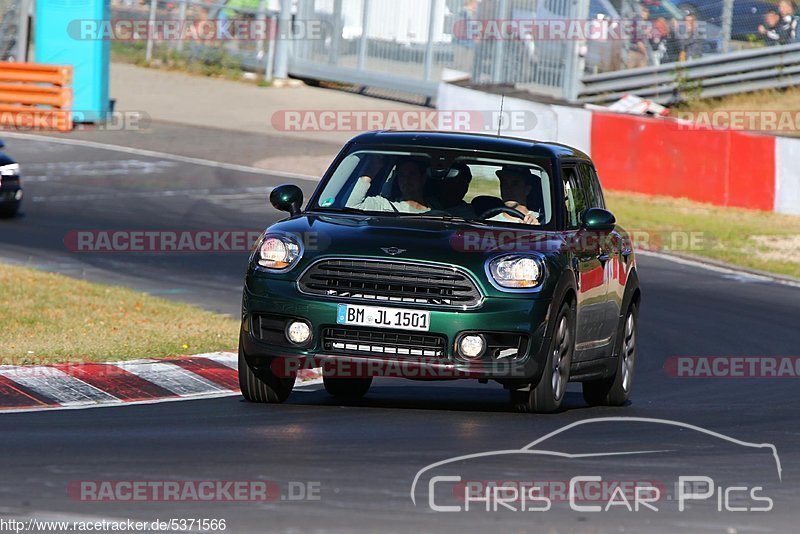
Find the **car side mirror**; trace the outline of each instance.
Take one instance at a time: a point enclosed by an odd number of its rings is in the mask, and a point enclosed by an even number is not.
[[[292,215],[296,215],[300,213],[303,200],[303,194],[301,189],[297,186],[293,184],[284,184],[274,188],[270,195],[270,201],[273,207],[280,211],[284,211],[288,212]]]
[[[616,220],[614,215],[610,211],[600,208],[589,208],[584,212],[583,219],[583,227],[588,230],[597,231],[610,231],[614,229],[616,225]]]
[[[0,149],[4,148],[5,146],[4,140],[0,139]]]

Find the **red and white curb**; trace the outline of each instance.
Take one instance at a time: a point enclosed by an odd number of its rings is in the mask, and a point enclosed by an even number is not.
[[[0,412],[7,412],[104,406],[172,401],[235,395],[239,393],[237,364],[238,355],[228,351],[162,360],[141,360],[106,363],[72,363],[37,366],[0,366]],[[302,370],[298,376],[298,385],[313,385],[321,381],[320,375],[313,370]]]

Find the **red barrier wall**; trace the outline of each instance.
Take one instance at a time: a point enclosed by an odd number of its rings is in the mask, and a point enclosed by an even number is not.
[[[775,189],[775,138],[768,136],[758,136],[732,131],[690,129],[673,121],[595,112],[592,116],[591,139],[591,153],[604,187],[610,189],[686,198],[711,204],[772,211],[774,207]]]

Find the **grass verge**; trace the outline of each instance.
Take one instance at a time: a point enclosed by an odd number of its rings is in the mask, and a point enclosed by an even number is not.
[[[21,364],[90,361],[111,361],[144,358],[156,358],[221,350],[232,350],[237,344],[238,322],[226,316],[202,310],[193,306],[169,301],[124,288],[91,283],[29,268],[0,264],[0,297],[3,324],[0,328],[0,364]]]
[[[712,259],[747,268],[800,278],[800,217],[773,213],[708,205],[687,200],[664,197],[653,197],[633,193],[605,192],[609,208],[626,231],[639,233],[641,239],[633,238],[641,244],[647,244],[646,248],[675,252]]]

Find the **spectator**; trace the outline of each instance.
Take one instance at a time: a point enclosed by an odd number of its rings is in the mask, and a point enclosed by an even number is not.
[[[677,24],[676,35],[679,54],[678,61],[684,61],[689,59],[700,58],[703,53],[704,38],[698,30],[696,18],[693,14],[687,14],[682,24]]]
[[[654,23],[650,38],[650,45],[652,52],[653,64],[656,65],[667,62],[667,49],[670,37],[671,37],[669,25],[664,17],[659,17]]]
[[[798,18],[795,14],[795,8],[792,0],[781,0],[778,6],[781,18],[781,24],[789,34],[789,42],[795,42],[797,39]]]
[[[649,23],[649,10],[647,6],[641,4],[640,9],[640,14],[633,19],[633,25],[631,37],[628,46],[626,58],[626,64],[627,68],[638,68],[647,66],[649,62],[648,43],[650,38]]]
[[[781,18],[777,10],[773,9],[769,9],[764,15],[765,24],[759,25],[758,30],[765,42],[766,46],[774,46],[788,44],[791,40],[789,29],[781,23]]]

